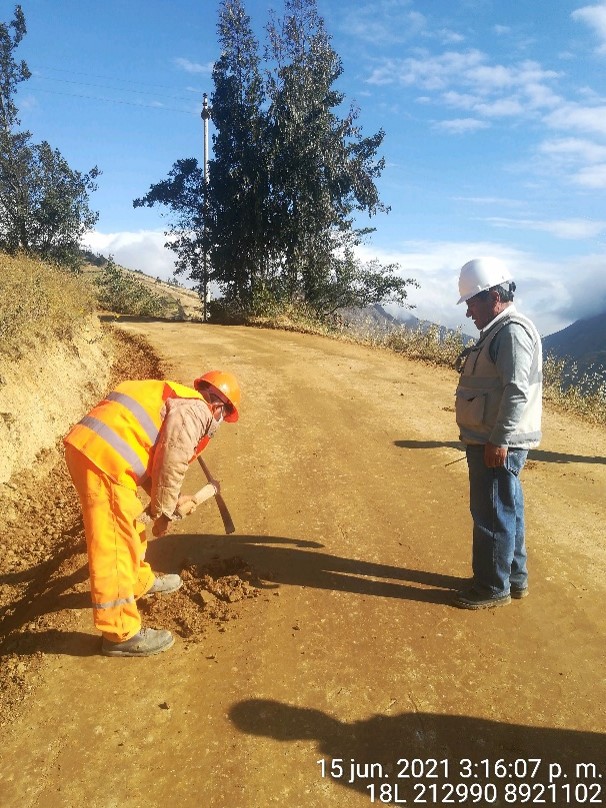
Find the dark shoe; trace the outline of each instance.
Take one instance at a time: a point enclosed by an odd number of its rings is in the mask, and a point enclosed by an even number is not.
[[[511,598],[516,599],[520,599],[524,598],[528,596],[529,592],[528,586],[522,587],[517,587],[511,586],[510,590],[510,594]]]
[[[458,592],[453,602],[455,607],[474,610],[492,608],[499,606],[506,605],[511,602],[511,598],[509,594],[496,597],[491,597],[478,592],[474,588],[469,589]]]
[[[113,642],[103,638],[101,651],[103,655],[112,656],[146,657],[152,655],[158,654],[170,648],[174,643],[174,638],[170,631],[164,630],[157,630],[149,628],[143,628],[134,636],[122,642]]]
[[[144,595],[157,594],[168,594],[176,591],[182,586],[182,580],[178,574],[169,574],[165,575],[156,575],[155,580],[151,588],[144,593]]]

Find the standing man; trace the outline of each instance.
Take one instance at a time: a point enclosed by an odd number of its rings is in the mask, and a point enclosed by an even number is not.
[[[64,440],[67,466],[81,502],[89,563],[94,624],[102,634],[101,653],[110,656],[147,656],[165,651],[173,645],[175,639],[169,631],[142,628],[136,600],[146,594],[173,592],[181,586],[180,575],[155,576],[145,558],[147,543],[144,524],[139,521],[143,506],[136,493],[139,485],[150,495],[149,514],[153,523],[152,532],[155,537],[164,535],[172,521],[179,518],[177,509],[191,497],[179,495],[187,467],[202,451],[222,421],[235,422],[239,418],[240,389],[234,375],[223,371],[210,371],[194,381],[192,388],[174,382],[151,380],[123,382],[74,426]],[[216,487],[209,484],[209,497],[217,493]]]
[[[513,303],[515,285],[508,267],[497,258],[479,258],[470,261],[461,268],[459,280],[460,301],[467,303],[467,313],[481,333],[477,343],[463,352],[459,360],[460,379],[456,393],[456,417],[461,439],[466,446],[470,486],[470,509],[473,521],[472,578],[470,587],[456,594],[454,606],[467,609],[490,608],[510,603],[511,597],[523,599],[528,593],[523,494],[519,476],[526,460],[529,449],[538,445],[541,437],[542,385],[542,349],[540,336],[532,322],[517,311]]]

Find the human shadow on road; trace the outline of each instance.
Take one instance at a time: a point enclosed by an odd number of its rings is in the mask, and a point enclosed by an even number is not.
[[[300,762],[310,770],[315,764],[317,778],[364,794],[374,803],[475,804],[505,804],[542,803],[555,805],[582,804],[604,795],[606,771],[606,735],[592,732],[518,725],[465,716],[432,714],[415,711],[388,715],[375,715],[368,719],[347,723],[316,709],[300,707],[272,700],[250,699],[233,704],[227,715],[242,733],[271,738],[283,742],[317,741],[317,758]],[[529,784],[529,788],[520,790],[520,783]],[[463,784],[457,793],[451,786]]]
[[[14,636],[6,643],[8,652],[16,653],[20,656],[36,656],[41,653],[46,654],[82,657],[99,656],[101,646],[101,636],[97,633],[87,633],[79,631],[72,631],[51,628],[44,630],[24,630]]]
[[[187,561],[203,565],[216,555],[242,557],[254,568],[260,579],[255,585],[269,589],[285,584],[303,587],[349,592],[356,594],[446,604],[450,599],[452,590],[460,588],[465,581],[457,577],[405,567],[398,567],[336,556],[325,552],[322,544],[308,540],[279,537],[236,535],[229,536],[186,534],[172,534],[150,543],[146,557],[158,572],[179,572]],[[33,655],[39,652],[80,656],[87,656],[99,653],[99,636],[80,632],[64,631],[36,624],[38,620],[54,612],[70,609],[90,609],[90,591],[73,591],[88,578],[88,568],[85,563],[67,574],[59,575],[41,570],[29,570],[26,580],[29,584],[20,602],[12,605],[12,613],[5,616],[0,633],[0,654],[17,653],[21,655]]]
[[[73,656],[87,656],[99,653],[99,637],[79,632],[66,631],[48,627],[48,615],[66,610],[91,610],[90,591],[76,591],[88,578],[88,565],[84,564],[70,572],[63,574],[57,573],[57,565],[45,563],[26,571],[0,576],[0,583],[14,583],[20,579],[26,586],[19,600],[12,601],[0,610],[2,619],[0,631],[0,656],[13,653],[23,656],[32,656],[39,653],[62,654]]]
[[[88,592],[73,591],[77,587],[88,579],[88,565],[84,564],[63,574],[59,572],[62,562],[75,556],[77,549],[70,548],[63,551],[50,562],[45,562],[28,569],[12,573],[7,573],[0,576],[0,585],[21,585],[20,597],[0,607],[0,653],[4,653],[7,649],[12,633],[41,616],[64,609],[81,609],[90,607],[90,596]]]
[[[561,453],[538,449],[530,449],[528,459],[540,462],[559,463],[557,464],[570,463],[606,464],[606,457],[581,455],[569,453]],[[435,441],[395,440],[394,445],[401,448],[420,449],[452,448],[461,451],[461,459],[464,459],[465,446],[459,441]]]
[[[459,589],[468,580],[450,575],[336,556],[322,551],[322,544],[282,537],[243,535],[234,534],[229,537],[211,537],[213,542],[207,542],[205,537],[192,534],[183,534],[178,536],[164,537],[150,544],[147,557],[152,565],[167,572],[180,556],[198,563],[204,563],[212,554],[211,544],[222,555],[239,555],[252,565],[258,574],[268,585],[285,584],[359,594],[444,604],[450,600],[453,589]]]

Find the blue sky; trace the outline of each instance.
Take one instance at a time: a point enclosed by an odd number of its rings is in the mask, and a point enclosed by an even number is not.
[[[361,257],[399,263],[405,277],[414,277],[421,286],[408,296],[417,316],[474,333],[462,306],[456,306],[458,269],[467,259],[492,254],[509,261],[517,282],[519,308],[531,315],[544,335],[606,309],[606,4],[553,0],[548,4],[507,0],[349,0],[318,0],[317,4],[345,69],[338,86],[359,108],[364,136],[384,128],[386,135],[381,152],[387,163],[379,184],[382,199],[392,210],[370,220],[377,230],[360,251]],[[23,127],[60,150],[72,168],[85,172],[95,165],[103,172],[90,206],[101,214],[89,246],[128,266],[168,278],[172,272],[173,254],[163,248],[166,223],[161,209],[134,209],[131,202],[167,176],[175,160],[203,154],[202,93],[212,94],[211,70],[218,53],[216,30],[218,3],[213,0],[22,0],[28,31],[17,52],[34,74],[20,89],[17,100]],[[245,8],[261,41],[271,8],[282,14],[282,0],[245,0]],[[14,3],[2,2],[2,22],[12,19]]]

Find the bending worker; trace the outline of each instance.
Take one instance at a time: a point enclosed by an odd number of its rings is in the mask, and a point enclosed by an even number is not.
[[[511,597],[522,598],[528,594],[528,579],[523,494],[519,476],[527,457],[528,449],[538,446],[541,436],[542,392],[542,351],[540,335],[531,321],[517,311],[513,303],[515,285],[508,267],[497,258],[478,258],[467,263],[461,268],[459,281],[460,303],[466,302],[467,313],[481,333],[477,343],[463,352],[458,366],[461,374],[456,393],[456,417],[461,439],[466,446],[470,488],[470,507],[473,523],[472,565],[473,578],[469,588],[457,594],[453,605],[469,609],[489,608],[510,603]]]
[[[151,496],[148,511],[153,522],[152,533],[156,537],[166,534],[171,521],[178,518],[178,507],[190,498],[179,494],[189,464],[200,454],[223,420],[234,423],[239,418],[240,390],[234,375],[223,371],[210,371],[194,381],[193,389],[175,382],[151,380],[123,382],[74,426],[64,440],[67,466],[81,502],[88,553],[94,623],[103,635],[101,653],[111,656],[147,656],[167,650],[175,641],[170,631],[142,628],[136,600],[146,594],[173,592],[181,586],[179,575],[155,576],[145,558],[147,544],[144,524],[139,522],[143,506],[136,493],[139,485]],[[210,497],[218,491],[214,486],[210,487]]]

